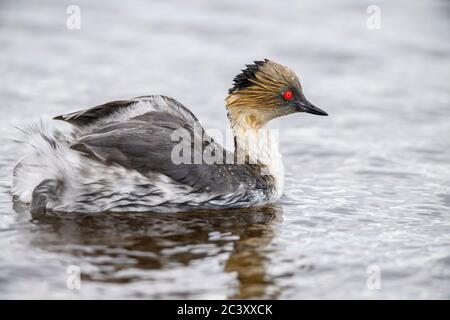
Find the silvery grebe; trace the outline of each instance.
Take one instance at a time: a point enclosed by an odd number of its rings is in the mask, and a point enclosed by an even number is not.
[[[50,130],[41,123],[23,130],[26,136],[22,143],[28,147],[26,154],[15,167],[12,192],[16,200],[29,205],[32,214],[43,214],[48,211],[61,212],[130,212],[135,211],[166,212],[224,208],[248,207],[276,202],[283,192],[283,168],[276,139],[266,139],[269,130],[265,125],[273,118],[298,112],[304,112],[320,115],[328,115],[305,99],[298,77],[290,69],[266,59],[246,66],[234,79],[234,83],[226,99],[226,106],[234,137],[235,153],[230,153],[207,136],[194,115],[185,107],[174,99],[163,96],[145,96],[127,100],[111,102],[85,110],[55,117],[54,119],[66,121],[74,127],[69,137],[58,130]],[[189,144],[188,157],[192,162],[178,162],[173,160],[174,150],[181,144],[173,139],[174,133],[180,131],[187,133]],[[194,157],[209,148],[213,155],[224,161],[195,162]],[[201,139],[200,148],[193,147],[195,139]],[[257,153],[249,152],[256,147]]]

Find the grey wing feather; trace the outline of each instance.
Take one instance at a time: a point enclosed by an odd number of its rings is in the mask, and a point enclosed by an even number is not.
[[[139,172],[145,175],[152,173],[161,173],[180,183],[188,185],[199,191],[207,190],[222,194],[234,191],[239,187],[240,182],[238,174],[231,173],[236,169],[232,166],[223,164],[199,164],[187,163],[175,164],[172,159],[172,150],[180,141],[171,141],[172,133],[176,130],[182,129],[189,134],[191,139],[202,132],[193,128],[194,123],[188,123],[181,118],[168,113],[150,112],[143,115],[121,122],[110,123],[97,129],[86,135],[78,138],[71,147],[85,154],[90,157],[106,163],[114,163]],[[227,158],[227,151],[215,143],[215,151],[223,153],[223,159]],[[202,152],[204,146],[196,150],[190,143],[191,153],[191,161],[193,161],[195,152]],[[209,137],[205,141],[213,141]]]
[[[77,127],[82,127],[103,121],[106,121],[109,117],[122,111],[131,110],[140,106],[145,105],[149,111],[166,112],[176,115],[188,121],[198,121],[196,117],[184,106],[173,98],[159,95],[152,95],[148,96],[142,96],[127,100],[120,100],[110,102],[87,109],[55,117],[52,119],[65,121]]]
[[[53,119],[58,120],[62,120],[70,123],[76,126],[82,126],[87,125],[101,118],[109,116],[114,113],[118,111],[129,107],[137,103],[132,100],[119,100],[110,102],[97,106],[87,109],[67,114],[54,117]]]
[[[257,165],[237,164],[228,165],[223,163],[205,164],[195,164],[193,160],[198,152],[203,153],[204,147],[212,145],[216,153],[221,153],[223,159],[232,159],[233,155],[216,143],[205,134],[197,119],[189,110],[176,100],[163,96],[146,96],[124,101],[115,101],[86,110],[57,117],[55,119],[68,121],[79,129],[88,128],[77,132],[71,148],[80,152],[91,158],[101,162],[117,164],[129,169],[135,170],[145,175],[156,173],[165,175],[179,183],[187,185],[199,191],[209,191],[218,194],[226,195],[235,192],[245,182],[246,186],[252,189],[265,189],[269,183],[270,176],[260,176],[261,167]],[[172,134],[181,129],[191,138],[188,142],[191,149],[191,162],[178,164],[174,163],[172,157],[172,151],[180,142],[172,139]],[[191,144],[193,140],[202,141],[200,148]],[[132,111],[141,108],[137,114]],[[113,116],[121,113],[122,117]]]

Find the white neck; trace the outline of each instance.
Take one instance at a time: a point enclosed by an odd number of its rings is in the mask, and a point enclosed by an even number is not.
[[[232,127],[235,139],[235,151],[237,162],[241,164],[247,161],[252,164],[260,163],[266,166],[265,171],[261,174],[269,174],[273,176],[275,180],[275,189],[278,197],[283,193],[284,170],[282,162],[281,155],[279,151],[279,139],[278,130],[271,129],[265,126],[257,127],[250,126],[244,121],[233,122]]]

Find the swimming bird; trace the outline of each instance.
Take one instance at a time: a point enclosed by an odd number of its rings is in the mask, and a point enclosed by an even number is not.
[[[208,136],[196,117],[187,108],[177,101],[166,96],[154,95],[110,102],[84,110],[54,117],[73,125],[70,135],[55,129],[50,129],[42,123],[32,125],[21,131],[26,135],[21,141],[25,155],[14,168],[12,193],[15,200],[28,205],[32,214],[40,215],[49,212],[172,212],[209,209],[251,207],[276,202],[283,193],[284,171],[276,139],[272,139],[267,123],[274,118],[300,112],[326,116],[327,113],[315,106],[306,99],[297,75],[288,68],[273,61],[267,59],[247,65],[235,78],[226,100],[226,106],[234,138],[234,152],[228,151]],[[197,155],[203,155],[207,152],[214,161],[196,161]]]

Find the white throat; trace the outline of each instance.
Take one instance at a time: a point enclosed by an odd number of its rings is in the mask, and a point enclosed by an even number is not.
[[[279,134],[278,130],[269,128],[265,126],[257,128],[248,125],[245,121],[241,121],[232,123],[232,127],[235,139],[235,150],[237,162],[242,164],[247,159],[249,163],[253,164],[260,163],[266,166],[266,167],[262,174],[269,174],[273,176],[275,180],[275,191],[278,197],[282,195],[284,182],[284,169],[281,154],[279,150]]]

